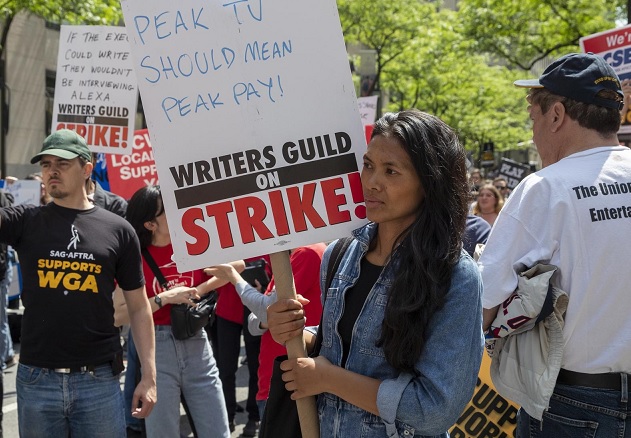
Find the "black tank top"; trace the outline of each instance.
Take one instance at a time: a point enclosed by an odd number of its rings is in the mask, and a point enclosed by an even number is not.
[[[363,258],[360,264],[360,274],[356,284],[347,291],[345,297],[345,305],[343,313],[338,325],[338,331],[341,337],[343,345],[343,353],[341,365],[344,368],[348,356],[354,327],[358,317],[364,305],[366,299],[370,291],[376,282],[384,267],[372,264]]]

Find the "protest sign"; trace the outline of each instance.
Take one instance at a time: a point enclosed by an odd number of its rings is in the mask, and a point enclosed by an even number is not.
[[[631,79],[631,24],[623,27],[608,30],[580,38],[579,42],[582,52],[591,52],[601,56],[610,64],[621,80]],[[619,132],[622,133],[631,133],[631,113],[627,112]]]
[[[52,125],[54,131],[65,128],[75,131],[85,139],[91,151],[113,154],[131,154],[137,101],[137,87],[126,29],[122,27],[100,26],[74,26],[62,25],[60,33]]]
[[[147,129],[135,131],[133,143],[133,152],[129,155],[107,155],[107,162],[108,174],[111,191],[128,200],[139,189],[147,185],[155,185],[159,184],[157,172],[154,160],[152,147]]]
[[[451,438],[488,438],[492,437],[503,438],[514,437],[517,420],[517,412],[519,408],[515,403],[502,397],[495,389],[490,376],[490,366],[491,360],[485,352],[481,365],[475,390],[471,400],[453,427],[449,430]]]
[[[365,222],[366,215],[358,169],[366,144],[335,1],[256,0],[210,3],[198,0],[172,1],[121,0],[151,139],[178,270],[185,271],[232,260],[289,249],[342,236]]]
[[[365,125],[364,127],[366,139],[366,142],[369,143],[372,136],[372,134],[374,130],[374,124],[369,124],[371,125]]]
[[[591,52],[601,56],[611,65],[618,75],[621,80],[626,79],[631,79],[631,25],[601,32],[580,38],[579,41],[582,52]]]
[[[529,166],[522,164],[512,160],[505,158],[501,158],[500,168],[498,174],[506,179],[508,188],[512,190],[529,174]]]
[[[40,205],[41,187],[41,182],[37,180],[18,180],[7,182],[6,180],[2,180],[1,188],[13,196],[13,205],[20,205],[25,204]]]
[[[482,151],[480,159],[480,163],[481,167],[491,167],[495,165],[494,142],[485,142],[482,146]]]
[[[360,97],[358,99],[358,105],[361,119],[364,126],[374,124],[376,117],[377,112],[378,96],[374,95],[376,96]]]

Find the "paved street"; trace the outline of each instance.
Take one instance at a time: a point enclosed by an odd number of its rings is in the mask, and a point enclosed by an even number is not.
[[[15,378],[17,366],[7,369],[4,373],[4,382],[3,419],[2,424],[3,428],[3,438],[15,438],[19,437],[18,431],[17,414],[17,404],[15,388]],[[247,383],[248,375],[247,366],[241,365],[237,373],[237,401],[241,406],[245,406],[245,400],[247,396]],[[237,413],[235,419],[236,429],[230,438],[236,438],[241,437],[241,433],[247,420],[247,413]],[[193,437],[187,422],[183,409],[181,409],[182,437]],[[19,344],[15,344],[16,352],[19,351]],[[125,379],[121,379],[121,385]],[[241,353],[243,358],[244,351]]]

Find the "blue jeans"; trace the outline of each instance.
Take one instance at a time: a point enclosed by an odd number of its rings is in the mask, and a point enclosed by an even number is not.
[[[267,400],[257,400],[257,406],[259,410],[259,414],[261,421],[263,418],[264,414]]]
[[[628,382],[625,382],[622,390],[597,389],[578,386],[573,386],[557,384],[551,399],[549,409],[543,413],[543,422],[531,418],[523,409],[519,409],[516,433],[517,438],[555,438],[559,437],[572,438],[576,437],[587,438],[631,438],[631,411],[629,407],[629,401]]]
[[[230,438],[227,415],[219,373],[205,330],[186,340],[177,340],[173,337],[170,326],[156,326],[156,334],[157,402],[145,423],[148,438],[161,437],[180,437],[180,392],[186,400],[198,437]]]
[[[47,369],[18,364],[16,378],[19,430],[20,438],[69,437],[93,437],[106,438],[125,437],[124,403],[118,375],[113,376],[111,365],[98,366],[93,372],[63,374]]]

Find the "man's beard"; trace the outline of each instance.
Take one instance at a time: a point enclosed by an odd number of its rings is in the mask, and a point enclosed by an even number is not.
[[[63,199],[67,197],[69,193],[61,191],[60,189],[55,188],[48,191],[48,192],[51,197],[55,199]]]

